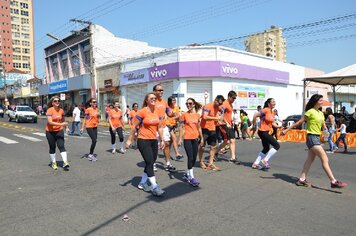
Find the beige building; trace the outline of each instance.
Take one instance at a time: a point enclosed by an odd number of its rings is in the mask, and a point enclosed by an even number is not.
[[[33,0],[0,0],[0,59],[1,67],[4,67],[6,71],[10,71],[16,69],[28,74],[35,75],[34,40],[33,13]]]
[[[246,51],[270,57],[278,61],[286,62],[286,44],[285,40],[282,35],[282,29],[275,26],[271,26],[271,28],[261,33],[257,33],[249,36],[245,39],[245,49]]]

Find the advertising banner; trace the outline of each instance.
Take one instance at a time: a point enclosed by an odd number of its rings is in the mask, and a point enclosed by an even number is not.
[[[49,89],[49,94],[57,93],[62,92],[64,92],[68,90],[68,80],[62,80],[54,82],[53,82],[48,85]]]
[[[142,70],[138,70],[127,72],[120,74],[120,86],[132,84],[135,84],[147,82],[149,81],[148,70],[146,69],[140,69]]]

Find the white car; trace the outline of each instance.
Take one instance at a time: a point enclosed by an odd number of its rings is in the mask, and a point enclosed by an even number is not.
[[[15,106],[15,108],[13,110],[9,109],[8,112],[8,119],[10,123],[13,119],[14,120],[18,123],[21,122],[30,122],[37,123],[37,114],[28,106]]]

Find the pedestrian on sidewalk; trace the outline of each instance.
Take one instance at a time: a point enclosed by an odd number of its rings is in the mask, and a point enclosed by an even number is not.
[[[70,135],[74,135],[75,129],[77,129],[77,132],[78,136],[82,136],[80,130],[80,126],[81,120],[80,116],[81,112],[78,106],[76,105],[78,104],[74,104],[74,108],[72,114],[73,112],[72,117],[72,123]]]
[[[314,94],[310,99],[307,104],[305,109],[305,113],[300,120],[292,125],[288,128],[282,131],[282,135],[285,135],[289,130],[301,125],[305,122],[307,123],[307,133],[306,144],[309,150],[308,152],[308,156],[304,164],[302,172],[296,184],[297,186],[301,186],[310,187],[311,183],[307,181],[307,175],[312,164],[317,155],[320,159],[325,172],[330,180],[331,184],[331,188],[341,188],[347,186],[347,184],[340,181],[336,180],[329,165],[328,157],[325,151],[322,147],[320,141],[320,137],[322,128],[327,131],[327,128],[324,120],[324,116],[323,112],[319,110],[323,103],[323,96],[318,94]]]
[[[64,144],[64,134],[63,127],[66,127],[67,130],[69,130],[67,121],[65,123],[64,110],[60,106],[60,101],[58,96],[53,96],[50,100],[47,106],[48,108],[46,115],[47,116],[46,135],[47,140],[49,145],[49,153],[51,161],[51,166],[54,170],[58,169],[56,160],[55,156],[56,150],[56,144],[60,152],[63,162],[63,170],[69,170],[69,163],[67,159],[67,153]]]
[[[97,155],[93,153],[96,146],[97,140],[97,129],[99,122],[99,115],[100,117],[99,111],[97,107],[97,102],[95,98],[91,98],[87,103],[88,108],[85,111],[85,117],[82,125],[81,132],[83,133],[85,127],[88,134],[91,139],[91,142],[90,151],[87,157],[89,161],[97,161]]]
[[[195,164],[198,152],[199,146],[204,146],[204,140],[200,126],[200,115],[198,112],[203,106],[192,98],[187,98],[186,104],[188,111],[183,113],[180,118],[179,139],[179,145],[184,144],[184,148],[187,156],[187,168],[186,172],[182,178],[194,187],[198,187],[200,183],[195,177],[193,172],[193,168]]]
[[[257,125],[256,124],[257,117],[260,117],[260,126],[258,130],[258,134],[260,138],[262,143],[263,149],[258,155],[255,161],[252,166],[253,169],[263,169],[261,168],[269,169],[270,167],[269,161],[277,152],[280,148],[280,144],[269,133],[272,127],[281,128],[275,122],[273,110],[276,104],[275,99],[269,97],[264,104],[264,108],[255,114],[252,121],[253,125]],[[260,161],[263,165],[263,167],[260,166]],[[269,146],[272,145],[272,148]]]
[[[124,143],[124,135],[123,137],[124,124],[122,112],[119,108],[119,102],[115,101],[113,105],[114,108],[109,112],[109,119],[108,117],[109,123],[109,130],[111,137],[112,150],[112,154],[116,154],[116,137],[115,139],[116,134],[118,134],[120,143],[120,146],[119,153],[124,154],[125,154]]]
[[[253,125],[251,129],[251,135],[252,139],[253,139],[257,138],[255,136],[256,130],[257,132],[260,126],[260,117],[257,117],[256,120],[256,125]],[[259,104],[257,107],[257,109],[254,114],[254,115],[258,113],[262,108]]]
[[[347,122],[345,118],[343,117],[341,117],[340,120],[340,127],[335,131],[340,131],[340,135],[335,144],[337,148],[338,149],[339,149],[339,145],[340,141],[342,141],[344,146],[344,153],[347,153],[348,151],[346,139],[346,126]]]
[[[136,130],[136,126],[140,125],[137,143],[138,143],[138,148],[142,156],[145,163],[144,173],[139,184],[138,183],[138,188],[147,192],[151,192],[155,196],[162,196],[164,192],[157,183],[155,175],[153,166],[157,158],[158,152],[158,147],[157,132],[159,136],[161,141],[160,147],[164,150],[165,144],[163,137],[162,122],[159,115],[156,111],[156,97],[155,93],[151,92],[146,95],[141,109],[137,111],[136,120],[135,120],[129,136],[126,142],[126,147],[129,148],[132,142],[132,139]]]

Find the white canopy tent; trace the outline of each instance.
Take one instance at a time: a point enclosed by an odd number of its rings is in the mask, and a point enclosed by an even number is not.
[[[335,87],[339,85],[347,85],[356,84],[356,64],[355,64],[348,66],[339,70],[319,76],[304,79],[304,95],[305,93],[306,87],[308,82],[315,82],[319,83],[328,84],[332,86],[333,87],[334,107],[334,111],[336,111],[336,98]]]

